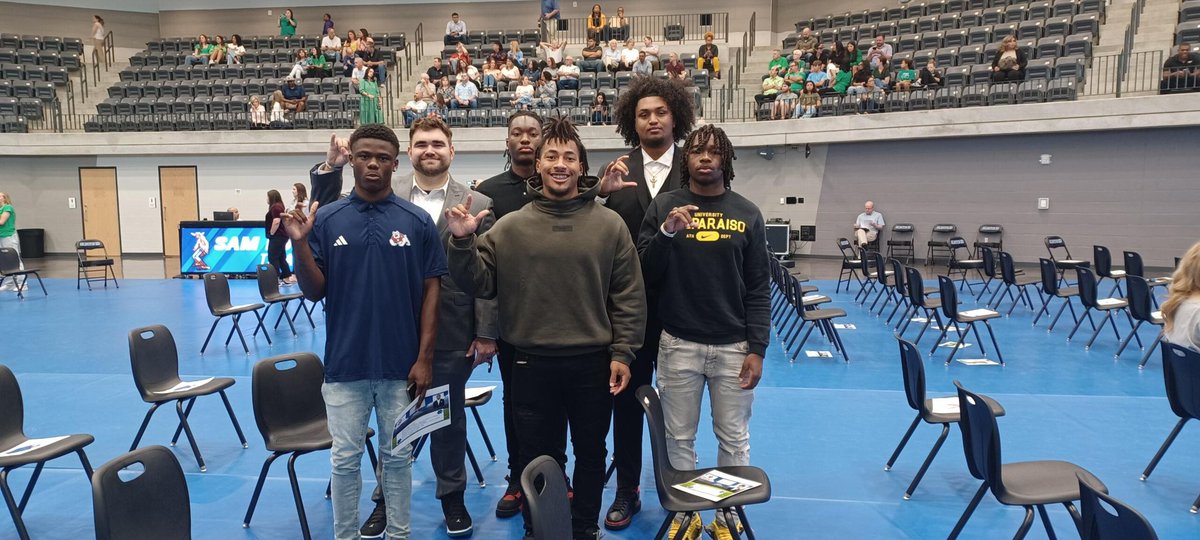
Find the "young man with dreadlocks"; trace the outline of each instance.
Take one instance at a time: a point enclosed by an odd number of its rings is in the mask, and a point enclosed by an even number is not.
[[[681,178],[682,188],[654,199],[640,228],[639,245],[647,287],[658,298],[657,317],[662,326],[658,352],[657,386],[663,407],[668,456],[674,468],[691,471],[696,464],[695,441],[704,390],[708,386],[714,430],[718,443],[718,466],[749,465],[749,425],[755,387],[761,378],[763,358],[769,340],[770,316],[769,266],[763,217],[755,204],[730,190],[735,152],[728,138],[721,129],[707,124],[691,134],[682,147],[687,163]],[[707,529],[715,540],[732,538],[721,513]],[[694,539],[700,536],[700,517],[685,525],[674,522],[671,534],[684,525],[687,529],[684,538]]]
[[[619,216],[595,202],[600,180],[588,175],[587,153],[574,126],[566,118],[549,119],[535,155],[536,174],[527,182],[531,203],[499,220],[490,231],[476,237],[475,230],[488,211],[472,214],[468,205],[459,205],[445,212],[451,236],[448,252],[452,276],[464,290],[482,298],[497,298],[501,335],[516,348],[510,389],[519,444],[517,474],[536,456],[557,453],[569,425],[575,458],[572,520],[573,540],[598,538],[608,428],[613,396],[625,391],[630,379],[629,366],[644,337],[646,303],[637,251]],[[532,520],[525,514],[526,536],[531,536]]]
[[[634,80],[618,101],[615,116],[618,131],[633,150],[608,166],[627,173],[622,182],[611,182],[601,186],[602,196],[607,195],[606,206],[619,214],[627,225],[628,233],[635,241],[647,208],[656,197],[679,188],[685,158],[676,146],[692,129],[695,117],[691,97],[680,83],[644,76]],[[628,527],[641,506],[639,489],[643,459],[643,410],[632,391],[614,399],[613,426],[614,457],[613,462],[617,477],[617,493],[606,515],[605,527],[613,531]],[[657,357],[659,328],[654,311],[655,298],[651,295],[648,299],[650,307],[645,343],[631,366],[631,387],[635,389],[651,383]]]

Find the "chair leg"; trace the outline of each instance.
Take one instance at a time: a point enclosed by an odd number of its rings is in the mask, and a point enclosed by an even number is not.
[[[306,303],[304,298],[300,298],[295,313],[292,315],[293,321],[301,312],[305,313],[306,317],[309,322],[312,329],[315,329],[315,324],[312,319],[311,314],[311,310],[305,309],[305,305]]]
[[[1049,316],[1048,304],[1053,297],[1048,295],[1043,295],[1043,303],[1041,307],[1037,312],[1032,322],[1032,326],[1036,326],[1043,313]],[[1010,310],[1011,313],[1011,307]]]
[[[293,493],[294,501],[296,506],[302,532],[302,538],[305,540],[312,540],[300,490],[295,469],[295,461],[303,453],[297,452],[292,454],[288,461],[288,469],[289,479]]]
[[[935,340],[933,345],[930,350],[929,355],[931,357],[936,350],[937,346],[941,343],[942,339],[946,336],[948,327],[939,320],[939,324],[941,327],[941,331],[939,335]]]
[[[944,364],[949,366],[957,352],[962,346],[967,335],[962,331],[956,320],[951,322],[956,329],[957,338],[955,347],[951,347],[951,351]]]
[[[1139,329],[1144,322],[1139,320],[1133,325],[1130,333],[1120,342],[1119,347],[1115,355],[1118,359],[1130,341],[1136,336]]]
[[[220,390],[219,394],[222,400],[243,448],[248,448],[247,441],[237,420],[230,402],[224,390]]]
[[[171,440],[171,446],[175,446],[182,431],[182,422],[178,424]],[[183,417],[186,418],[189,416],[196,399],[195,397],[187,400],[187,405],[183,413]]]
[[[728,507],[719,509],[719,515],[723,516],[724,518],[730,534],[734,540],[740,540],[740,536],[738,533],[733,513]]]
[[[972,499],[950,534],[947,540],[955,540],[959,535],[979,503],[988,489],[988,485],[985,481],[980,487]]]
[[[38,462],[35,467],[34,471],[29,480],[18,505],[18,509],[22,514],[26,506],[28,501],[44,467],[45,462]]]
[[[742,506],[738,506],[734,508],[740,519],[748,540],[756,540],[756,538],[750,523]]]
[[[283,455],[281,452],[274,452],[265,460],[263,465],[245,516],[243,522],[243,527],[248,529],[269,470],[274,460]]]
[[[1067,342],[1070,342],[1073,337],[1083,321],[1083,318],[1079,318],[1076,322],[1072,330],[1069,334],[1067,338]],[[1091,307],[1085,307],[1084,315],[1090,318]]]
[[[1122,310],[1126,317],[1131,329],[1134,329],[1135,323],[1132,317],[1130,310],[1127,308]],[[1138,343],[1140,349],[1145,347],[1141,340],[1139,336],[1135,332],[1131,332],[1135,339]],[[1119,336],[1118,338],[1119,342],[1120,340]]]
[[[687,512],[682,520],[682,523],[672,540],[684,540],[686,531],[691,519],[703,519],[697,512]]]
[[[1106,323],[1110,323],[1118,341],[1121,338],[1115,324],[1115,320],[1112,316],[1112,310],[1106,310],[1105,318],[1104,318],[1099,326],[1094,332],[1085,347],[1085,351],[1088,351],[1098,336],[1100,332],[1104,327]]]
[[[616,467],[615,461],[609,463],[609,465],[606,470],[604,481],[604,485],[607,485],[610,480],[615,473]]]
[[[999,359],[1002,366],[1006,365],[994,334],[994,329],[990,325],[989,321],[984,320],[984,323],[989,333],[990,338],[997,353],[998,361]]]
[[[489,436],[476,407],[470,407],[472,413],[476,422],[477,426],[484,441],[492,462],[497,462],[497,456]]]
[[[890,471],[892,467],[909,440],[911,436],[915,431],[921,420],[919,412],[913,421],[884,467],[884,471]]]
[[[983,346],[983,341],[981,336],[978,331],[978,328],[974,321],[968,324],[968,333],[973,331],[979,344],[981,356],[982,355],[986,357],[986,351]]]
[[[1141,475],[1140,480],[1145,481],[1149,477],[1167,450],[1174,441],[1187,421],[1187,418],[1181,418],[1175,426]]]
[[[201,350],[201,355],[203,355],[210,340],[214,331],[222,317],[217,317],[213,322],[207,335]]]
[[[287,308],[290,300],[282,303],[281,308],[281,316],[287,321],[292,332],[294,337],[298,335],[291,317],[289,316]],[[278,319],[275,324],[278,325]],[[265,312],[264,317],[265,319]]]
[[[486,483],[473,451],[469,442],[469,441],[465,443],[465,450],[469,461],[475,474],[480,488],[486,487]]]
[[[10,468],[4,468],[0,473],[0,488],[13,520],[18,533],[19,540],[29,540],[29,535],[23,521],[20,510],[11,492],[7,479]]]
[[[140,427],[130,447],[129,451],[131,452],[136,449],[150,421],[153,414],[162,403],[154,403],[146,414]]]
[[[1062,503],[1067,510],[1081,538],[1083,537],[1082,524],[1082,518],[1079,512],[1071,501],[1067,501]]]
[[[673,512],[668,512],[666,517],[655,536],[654,535],[654,540],[658,540],[662,539],[664,535],[668,532],[670,525],[677,513]]]
[[[913,479],[905,493],[904,499],[909,500],[935,457],[946,440],[950,429],[949,424],[943,424],[941,433],[935,444],[927,456],[917,474]]]
[[[1048,535],[1048,540],[1056,540],[1056,536],[1048,515],[1044,505],[1037,505],[1037,509],[1044,527]]]
[[[176,400],[177,413],[180,419],[182,427],[198,463],[200,472],[206,472],[207,469],[197,443],[187,421],[187,417],[183,411],[183,400]]]
[[[1143,369],[1154,351],[1162,341],[1164,335],[1162,330],[1160,330],[1156,337],[1146,351],[1139,364],[1139,369]]]
[[[1014,536],[1014,540],[1020,540],[1024,539],[1031,527],[1033,522],[1034,516],[1033,508],[1029,506],[1025,506],[1025,516],[1019,528]]]

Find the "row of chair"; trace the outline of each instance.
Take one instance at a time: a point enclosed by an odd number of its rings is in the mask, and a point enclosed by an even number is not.
[[[1023,83],[977,84],[941,88],[934,90],[927,89],[890,93],[878,92],[864,93],[852,96],[828,95],[821,98],[818,116],[833,116],[852,115],[863,111],[865,101],[871,105],[866,112],[893,112],[947,109],[967,107],[1067,101],[1075,100],[1078,95],[1077,81],[1066,79],[1027,81]],[[770,114],[770,102],[758,106],[757,117],[761,120]]]
[[[123,114],[97,115],[84,122],[83,127],[86,133],[119,132],[164,132],[187,131],[225,131],[257,129],[263,127],[252,122],[249,113],[236,112],[231,113],[147,114]],[[357,125],[358,113],[354,111],[330,112],[314,112],[294,113],[290,120],[269,122],[270,128],[287,129],[352,129]]]
[[[81,69],[83,62],[82,53],[71,51],[61,52],[54,50],[20,49],[0,48],[0,63],[23,65],[27,67],[39,66],[48,67],[63,67],[73,71]]]
[[[179,96],[109,98],[97,104],[97,113],[102,115],[157,114],[219,113],[237,113],[248,112],[251,97],[258,97],[265,108],[271,108],[270,91],[244,95],[222,96]],[[327,94],[315,93],[306,95],[306,110],[314,112],[358,111],[362,102],[360,96],[346,92]]]
[[[49,50],[61,52],[75,52],[80,54],[84,52],[83,40],[79,38],[51,36],[44,36],[28,34],[0,33],[0,48],[13,48]]]
[[[923,67],[931,60],[936,60],[939,67],[943,68],[958,67],[985,64],[990,68],[990,63],[999,49],[1000,41],[986,44],[954,45],[936,45],[928,47],[917,47],[896,51],[891,58],[890,66],[894,69],[900,68],[900,61],[907,60],[915,67]],[[1093,43],[1088,35],[1072,35],[1067,37],[1058,36],[1018,41],[1018,49],[1022,50],[1028,60],[1027,66],[1039,61],[1054,60],[1061,57],[1077,58],[1079,62],[1086,63],[1090,56]]]
[[[0,115],[9,116],[22,116],[29,120],[35,121],[40,120],[45,117],[44,110],[44,100],[38,97],[0,97]]]
[[[968,12],[890,22],[848,25],[820,30],[815,33],[819,43],[829,44],[835,41],[844,42],[850,41],[869,46],[876,36],[881,36],[895,48],[906,48],[905,43],[919,43],[926,40],[944,40],[956,45],[981,44],[1010,35],[1023,39],[1084,34],[1091,36],[1097,33],[1103,19],[1096,13],[1063,16],[1041,17],[1024,17],[1017,13],[1011,20],[1002,11],[988,10],[977,10]],[[795,46],[801,34],[793,33],[785,37],[783,43],[784,47]]]
[[[911,2],[896,6],[821,16],[795,22],[796,32],[807,26],[816,31],[844,26],[897,21],[949,14],[959,14],[999,8],[1004,12],[1010,5],[1021,6],[1025,16],[1056,17],[1085,13],[1103,13],[1105,8],[1104,0],[1058,0],[1038,1],[1026,3],[1019,0],[940,0],[924,2]],[[1049,12],[1045,10],[1049,3]]]
[[[22,81],[31,81],[35,82],[46,81],[65,84],[70,77],[70,72],[79,69],[66,66],[55,66],[27,65],[11,63],[0,64],[0,82],[5,82],[12,84]]]
[[[296,35],[290,36],[272,35],[270,36],[242,36],[242,44],[248,49],[262,49],[266,48],[283,49],[290,49],[320,47],[320,42],[324,35]],[[154,52],[180,52],[191,53],[198,44],[198,39],[194,37],[167,37],[146,42],[147,50]],[[375,42],[376,47],[390,47],[402,50],[407,46],[406,32],[378,32],[371,35]]]
[[[129,57],[129,64],[133,67],[172,67],[185,65],[186,59],[193,55],[193,51],[171,52],[158,52],[143,50]],[[284,63],[292,65],[296,62],[298,49],[277,49],[265,48],[259,49],[247,48],[240,58],[242,64],[232,64],[232,66],[263,63]],[[397,58],[398,49],[391,47],[377,47],[380,57],[390,66],[395,65]],[[209,66],[215,68],[231,65],[223,63],[198,64],[200,66]]]
[[[117,74],[121,82],[151,81],[197,81],[210,80],[225,81],[237,79],[284,78],[289,76],[294,66],[294,62],[257,62],[240,64],[176,65],[132,65],[123,69]],[[340,66],[335,66],[335,79],[341,71]],[[347,79],[344,75],[339,75]]]

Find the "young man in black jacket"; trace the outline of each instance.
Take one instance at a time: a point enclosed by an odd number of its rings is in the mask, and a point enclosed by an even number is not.
[[[618,131],[633,150],[608,166],[626,173],[623,182],[610,182],[601,186],[601,195],[607,207],[617,212],[625,223],[634,242],[647,209],[656,197],[680,188],[681,171],[685,168],[683,155],[675,144],[686,137],[693,127],[695,117],[691,97],[679,82],[646,77],[635,79],[618,101],[614,116]],[[639,489],[643,459],[643,410],[633,392],[625,392],[614,399],[613,424],[613,464],[617,477],[617,493],[605,517],[605,528],[619,530],[628,527],[641,506]],[[659,327],[654,312],[654,297],[649,295],[646,340],[631,367],[631,389],[651,383],[658,350]]]
[[[718,466],[749,465],[749,425],[755,387],[761,378],[763,357],[770,338],[770,310],[769,267],[764,220],[756,205],[730,190],[734,150],[722,129],[707,125],[695,130],[682,147],[688,163],[681,179],[682,188],[654,199],[640,228],[639,245],[647,286],[657,297],[657,318],[662,326],[658,358],[657,387],[662,401],[668,453],[672,466],[683,471],[696,468],[695,440],[705,386],[710,396],[713,427],[718,443]],[[728,538],[731,527],[720,514],[708,528],[712,538]],[[699,537],[700,519],[692,519],[683,538]]]

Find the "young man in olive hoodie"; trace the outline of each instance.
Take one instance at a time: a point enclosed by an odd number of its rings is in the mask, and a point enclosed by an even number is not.
[[[630,378],[629,366],[644,337],[646,303],[637,251],[619,215],[595,202],[600,180],[587,176],[587,153],[569,120],[555,118],[547,122],[536,154],[538,175],[529,180],[531,203],[500,220],[490,231],[476,238],[475,229],[489,211],[473,215],[464,204],[445,212],[451,237],[448,250],[453,277],[463,290],[480,298],[497,298],[501,335],[517,349],[511,378],[515,420],[520,449],[517,474],[536,456],[554,453],[569,424],[576,461],[573,478],[572,525],[574,540],[598,538],[608,428],[613,396],[625,390]],[[527,513],[524,524],[528,535],[532,525]]]

